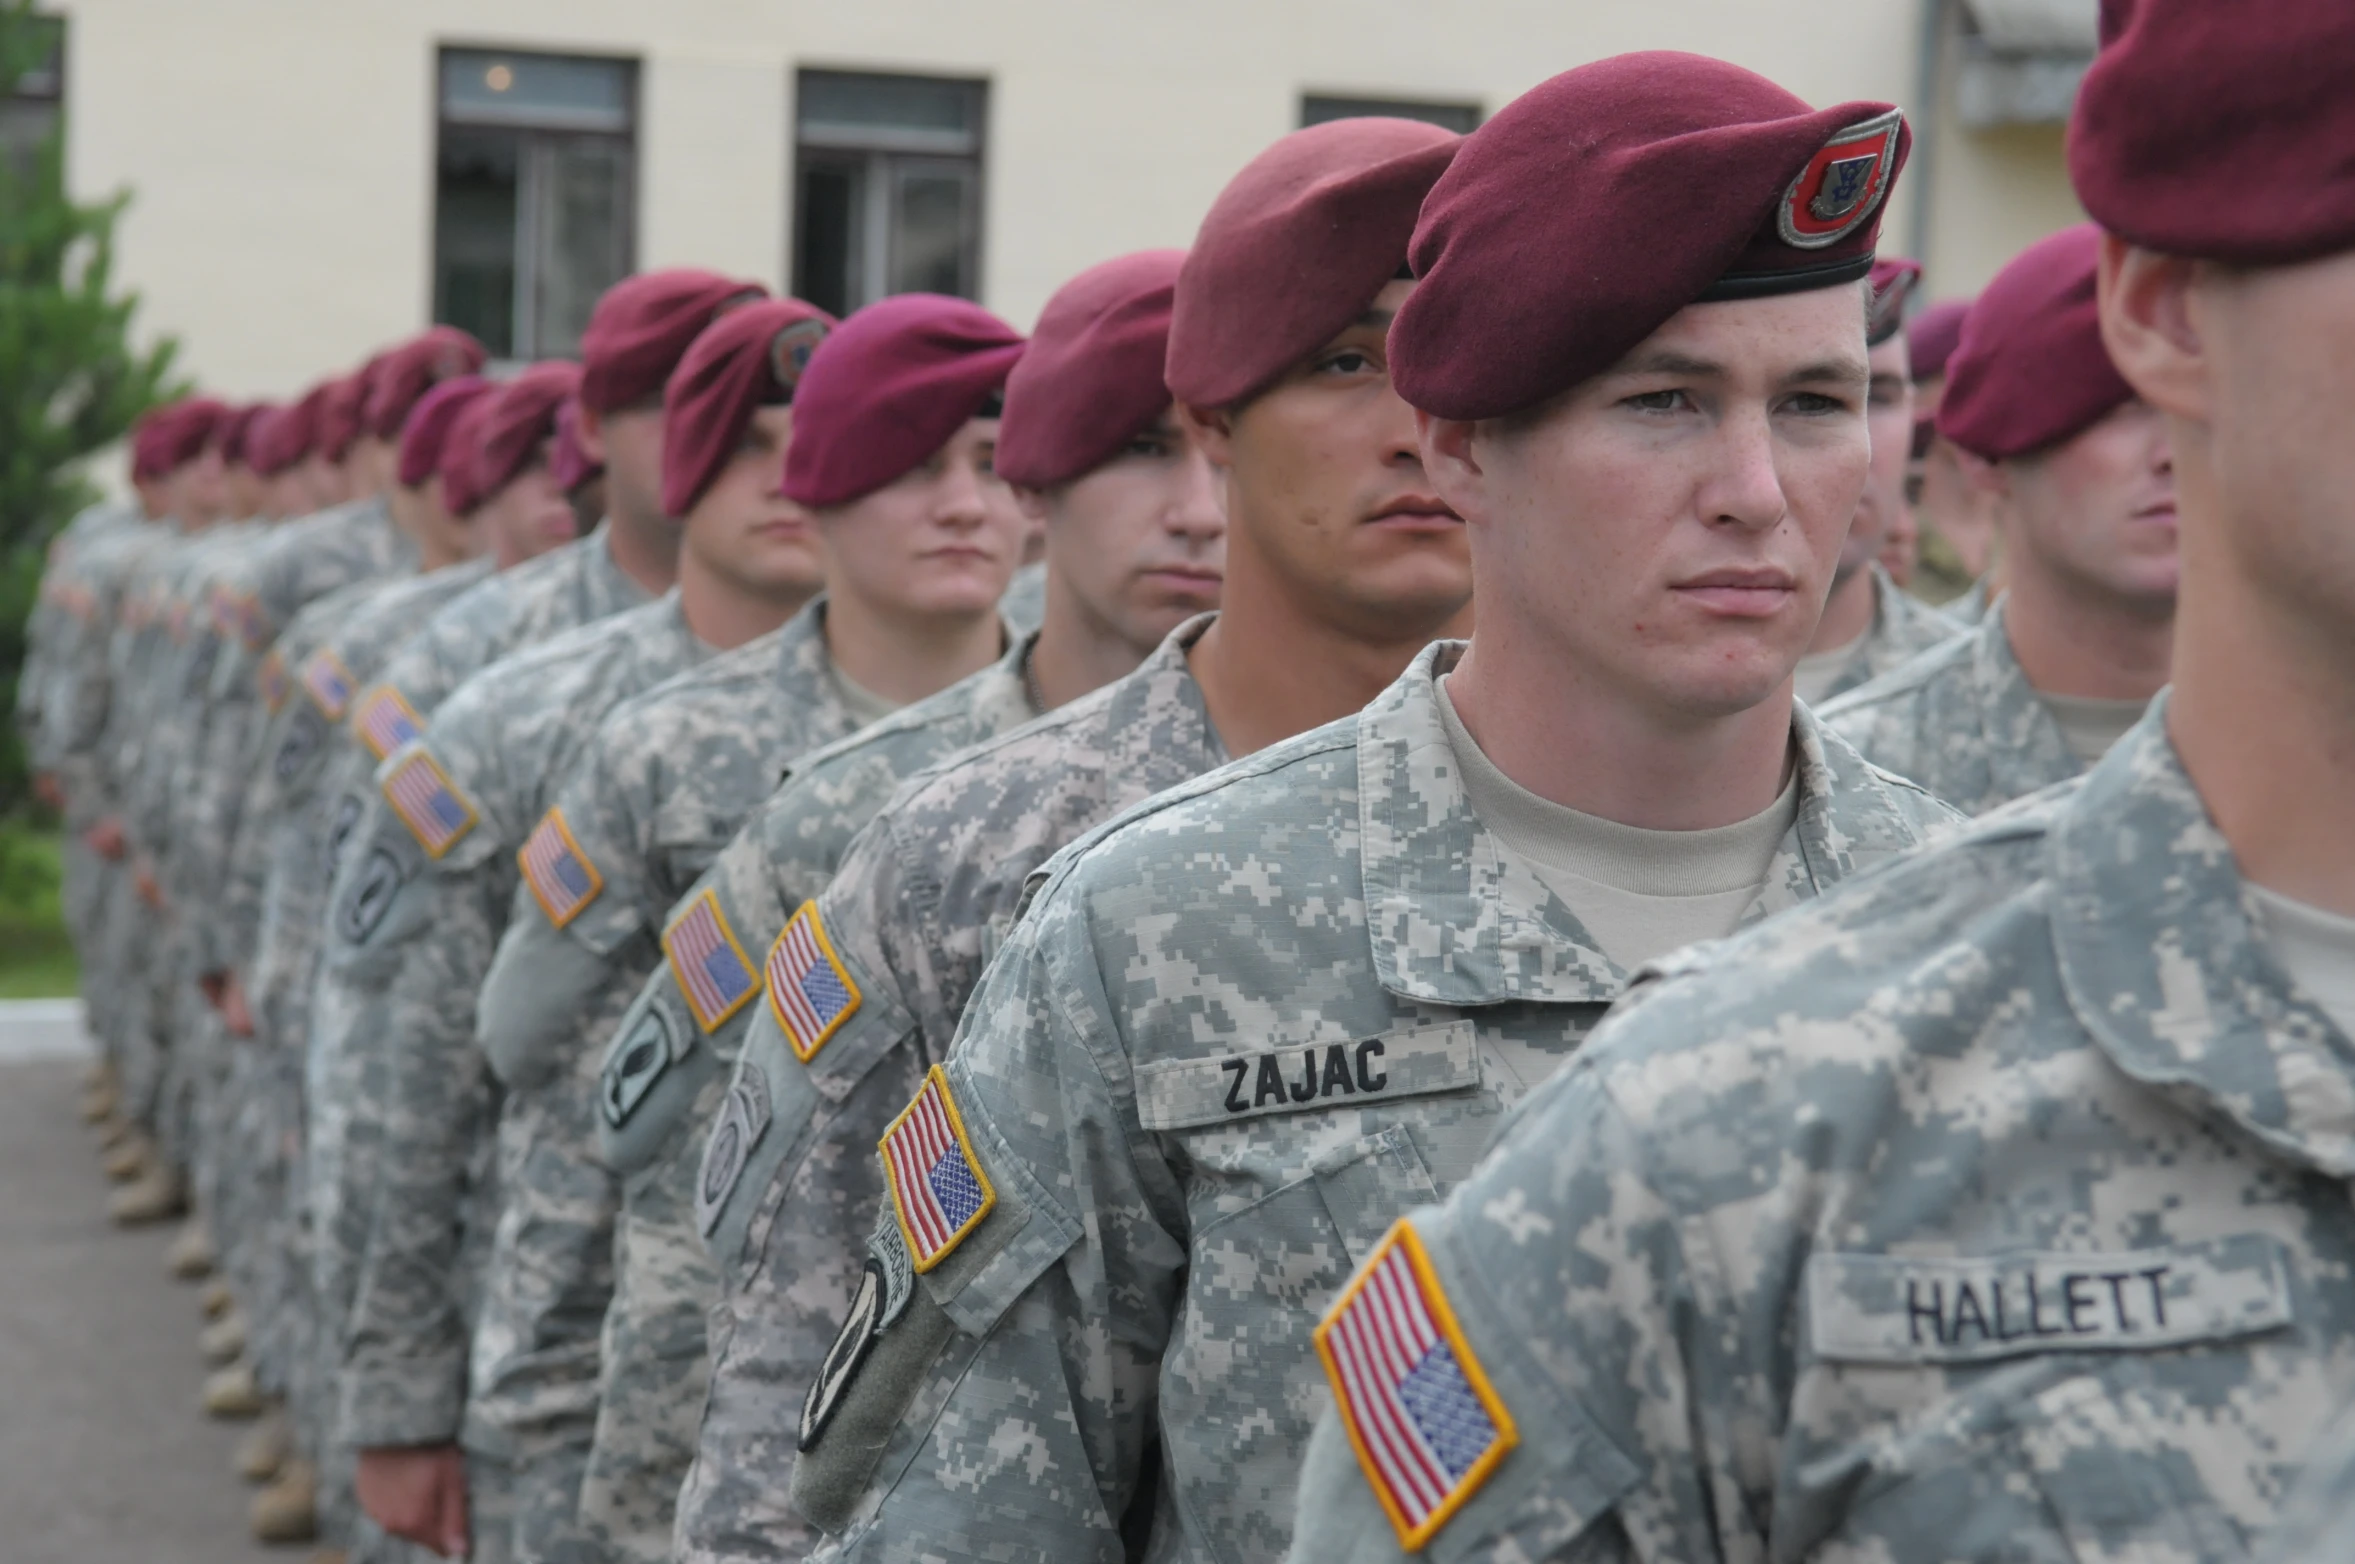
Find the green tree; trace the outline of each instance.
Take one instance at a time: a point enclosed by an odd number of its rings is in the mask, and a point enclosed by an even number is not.
[[[31,144],[12,144],[6,132],[22,120],[0,117],[0,714],[11,711],[25,651],[24,634],[49,540],[80,509],[98,496],[85,471],[88,457],[120,440],[142,412],[180,390],[169,380],[176,345],[168,339],[142,350],[131,341],[136,294],[115,289],[112,276],[114,227],[130,198],[126,191],[94,204],[73,201],[64,184],[61,123]],[[28,74],[56,68],[62,23],[34,13],[31,0],[0,0],[0,108],[7,106]],[[20,737],[0,717],[0,821],[22,813],[28,780]]]

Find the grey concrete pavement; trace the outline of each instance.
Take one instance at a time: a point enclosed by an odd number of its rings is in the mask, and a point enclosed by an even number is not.
[[[229,1468],[242,1426],[208,1421],[197,1404],[204,1368],[194,1340],[200,1323],[195,1289],[168,1279],[162,1262],[171,1227],[123,1233],[105,1219],[107,1183],[76,1106],[82,1066],[70,1058],[22,1056],[0,1064],[0,1560],[25,1564],[301,1564],[310,1548],[264,1549],[250,1541],[244,1519],[251,1491]]]

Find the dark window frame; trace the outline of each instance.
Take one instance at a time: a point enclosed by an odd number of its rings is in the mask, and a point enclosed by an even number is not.
[[[798,61],[788,68],[791,186],[786,221],[784,274],[794,295],[832,307],[814,296],[805,265],[806,224],[813,167],[861,165],[867,172],[879,166],[896,173],[934,161],[957,164],[965,175],[968,204],[961,262],[965,296],[978,300],[986,290],[992,113],[996,83],[988,76]],[[805,140],[807,83],[813,78],[857,78],[876,83],[904,82],[959,89],[967,94],[971,109],[969,135],[878,125]],[[858,297],[862,284],[850,285],[845,302],[852,308],[874,300]],[[880,264],[888,293],[890,256]]]
[[[28,105],[48,107],[47,125],[39,135],[22,139],[25,154],[53,136],[58,140],[61,155],[66,128],[67,93],[70,65],[71,18],[67,15],[48,12],[34,12],[31,20],[48,24],[55,32],[55,47],[45,86],[26,87],[26,81],[40,79],[33,73],[12,83],[0,102],[12,110]],[[12,134],[0,142],[0,147],[15,146],[17,138]]]

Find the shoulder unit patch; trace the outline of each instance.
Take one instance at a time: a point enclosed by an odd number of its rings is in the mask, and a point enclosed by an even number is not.
[[[321,713],[332,722],[342,720],[353,693],[353,680],[348,670],[332,650],[322,648],[305,663],[302,679],[304,688]]]
[[[522,875],[552,926],[561,930],[603,890],[603,878],[573,837],[559,807],[550,809],[518,852],[517,859]]]
[[[767,1001],[797,1058],[806,1065],[861,1005],[860,991],[835,953],[813,901],[804,903],[788,922],[769,953],[765,971]]]
[[[378,685],[363,696],[353,720],[355,731],[376,759],[382,761],[422,732],[423,722],[404,698],[391,685]]]
[[[941,1066],[934,1064],[913,1101],[890,1126],[878,1144],[898,1221],[916,1272],[928,1272],[945,1260],[995,1206],[997,1196],[972,1149]]]
[[[661,942],[673,971],[701,1029],[707,1033],[715,1030],[751,1000],[757,989],[753,965],[725,919],[714,890],[706,888],[665,928]]]
[[[402,760],[380,785],[384,797],[431,858],[439,859],[475,825],[479,815],[430,754],[421,747]]]
[[[1403,1219],[1392,1227],[1315,1331],[1314,1340],[1333,1389],[1340,1418],[1371,1486],[1408,1553],[1420,1551],[1476,1492],[1518,1440],[1512,1421],[1465,1339],[1413,1227]]]

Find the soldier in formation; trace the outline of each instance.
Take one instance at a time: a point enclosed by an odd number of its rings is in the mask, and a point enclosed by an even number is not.
[[[2347,441],[2355,28],[2315,0],[2109,0],[2069,144],[2089,222],[2030,246],[1972,302],[1910,311],[1920,267],[1875,252],[1911,132],[1888,103],[1812,107],[1754,72],[1689,54],[1623,54],[1547,80],[1470,135],[1374,117],[1282,137],[1219,193],[1188,250],[1121,255],[1070,279],[1028,336],[969,302],[907,294],[846,318],[693,268],[630,277],[597,302],[578,361],[502,366],[440,326],[273,406],[187,399],[141,421],[127,499],[76,516],[50,547],[16,710],[42,797],[65,817],[65,899],[100,1054],[87,1094],[124,1224],[184,1219],[168,1263],[203,1288],[208,1411],[244,1420],[256,1533],[364,1564],[735,1564],[804,1559],[1884,1559],[2337,1557],[2355,1489],[2349,1391],[2355,928]],[[1974,587],[1949,617],[1907,595],[1920,500],[1927,581]]]

